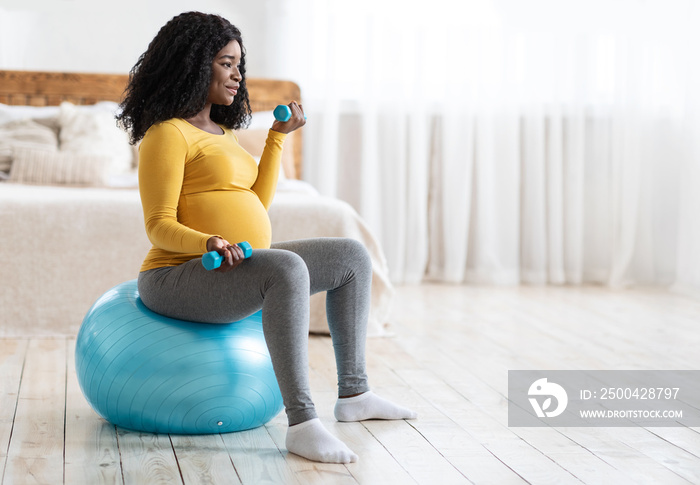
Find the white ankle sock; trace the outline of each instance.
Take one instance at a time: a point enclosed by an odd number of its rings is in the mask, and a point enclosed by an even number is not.
[[[336,403],[334,412],[335,416],[338,421],[358,421],[372,419],[414,419],[418,416],[414,411],[395,404],[378,396],[371,391],[369,391],[357,396],[346,398],[339,398]]]
[[[317,417],[299,424],[289,427],[286,436],[286,446],[289,451],[313,461],[332,463],[351,463],[358,461],[358,456],[351,451],[344,443],[334,436],[326,429]]]

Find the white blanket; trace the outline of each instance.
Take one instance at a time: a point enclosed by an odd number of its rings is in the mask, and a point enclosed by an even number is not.
[[[122,282],[136,277],[142,261],[150,246],[144,231],[140,201],[137,190],[23,185],[0,183],[0,337],[67,335],[76,335],[84,315],[95,300],[108,289]],[[274,241],[311,237],[342,236],[354,238],[363,242],[371,253],[374,266],[369,334],[375,336],[384,334],[393,293],[383,253],[363,222],[352,208],[344,202],[319,196],[302,183],[297,183],[289,190],[280,189],[270,210]],[[311,332],[328,333],[323,295],[312,297],[311,317]]]

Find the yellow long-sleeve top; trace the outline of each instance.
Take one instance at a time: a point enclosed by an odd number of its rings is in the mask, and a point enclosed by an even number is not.
[[[206,250],[207,239],[215,235],[222,237],[232,244],[247,240],[254,248],[269,248],[271,241],[271,226],[267,211],[273,199],[279,175],[283,142],[287,135],[270,130],[259,166],[253,157],[240,146],[234,133],[226,128],[221,136],[208,133],[181,119],[172,119],[152,126],[145,135],[139,147],[139,186],[147,235],[153,246],[142,263],[141,271],[168,266],[175,266],[201,256]]]

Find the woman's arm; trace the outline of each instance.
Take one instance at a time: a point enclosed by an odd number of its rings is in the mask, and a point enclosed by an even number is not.
[[[207,242],[212,235],[201,233],[181,224],[177,219],[177,209],[183,181],[185,164],[188,148],[187,142],[177,127],[169,123],[165,122],[150,128],[142,141],[139,150],[139,189],[143,208],[145,225],[148,238],[155,246],[168,251],[184,253],[206,252]]]
[[[270,206],[274,197],[279,175],[283,143],[287,135],[270,129],[258,168],[258,175],[256,180],[251,189],[256,193],[267,211]]]
[[[302,107],[294,101],[288,105],[292,114],[289,120],[285,122],[277,120],[273,123],[272,127],[268,134],[266,145],[263,151],[258,170],[258,177],[251,189],[258,195],[266,210],[268,210],[272,202],[277,185],[281,161],[282,145],[287,134],[303,126],[306,121]]]

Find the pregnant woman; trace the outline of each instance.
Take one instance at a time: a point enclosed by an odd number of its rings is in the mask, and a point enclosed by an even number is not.
[[[172,318],[208,323],[226,323],[238,320],[262,309],[263,330],[285,406],[289,426],[285,440],[288,451],[315,461],[345,463],[357,461],[357,456],[320,423],[309,391],[308,356],[309,296],[314,293],[327,291],[327,316],[337,364],[338,396],[334,412],[337,421],[416,418],[416,414],[371,392],[365,370],[365,345],[372,271],[370,257],[361,242],[342,238],[317,238],[271,244],[271,227],[267,212],[276,188],[285,136],[306,124],[302,105],[289,103],[292,115],[288,121],[273,121],[259,165],[239,144],[233,130],[247,126],[251,113],[245,77],[245,52],[240,31],[228,21],[216,15],[188,12],[171,19],[158,33],[131,71],[130,80],[118,119],[135,144],[140,141],[139,184],[147,234],[153,246],[144,260],[137,283],[142,301],[149,309]],[[224,258],[221,268],[206,272],[201,263],[201,254],[214,250]],[[246,260],[236,242],[247,241],[253,246],[253,255]]]

